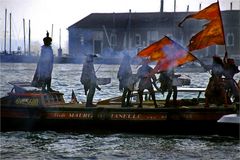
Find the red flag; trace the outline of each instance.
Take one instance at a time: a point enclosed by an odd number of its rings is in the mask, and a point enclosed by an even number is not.
[[[180,27],[181,25],[186,19],[190,18],[201,19],[199,20],[203,19],[210,20],[210,21],[220,17],[219,12],[220,14],[219,3],[218,2],[214,3],[202,10],[194,14],[189,15],[182,20],[179,24]]]
[[[164,58],[166,56],[163,51],[163,48],[167,45],[171,44],[171,41],[169,41],[168,37],[165,37],[156,42],[152,44],[138,53],[137,56],[144,57],[150,57],[148,58],[152,61],[154,61]]]
[[[211,23],[207,24],[206,28],[201,31],[192,37],[188,46],[189,50],[190,51],[191,51],[204,48],[208,46],[216,44],[219,45],[224,45],[224,38],[223,33],[218,21],[212,21]]]
[[[220,12],[219,3],[217,2],[210,5],[210,6],[194,14],[188,16],[184,18],[184,19],[181,23],[180,21],[179,27],[187,18],[204,19],[211,21],[205,25],[204,29],[191,38],[191,39],[188,46],[190,51],[196,50],[208,47],[208,46],[216,44],[219,45],[224,45],[225,43],[223,27]]]
[[[139,52],[137,55],[141,57],[148,57],[153,61],[158,60],[158,62],[156,66],[155,66],[152,74],[159,72],[168,70],[168,69],[182,65],[188,62],[196,60],[196,57],[194,56],[181,46],[166,36],[165,37]]]

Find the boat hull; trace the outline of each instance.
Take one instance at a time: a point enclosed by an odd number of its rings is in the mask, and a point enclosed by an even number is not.
[[[1,131],[18,130],[25,130],[29,131],[38,130],[50,130],[65,131],[94,132],[102,131],[111,132],[123,132],[142,133],[165,134],[190,134],[205,135],[214,134],[229,135],[228,130],[225,129],[216,121],[224,115],[229,114],[234,112],[234,108],[225,108],[221,107],[207,108],[199,108],[195,107],[183,108],[128,108],[116,108],[116,106],[100,107],[89,108],[81,107],[71,107],[67,106],[57,107],[30,107],[8,106],[1,106]],[[237,127],[233,127],[231,131],[235,135],[239,135],[239,130]]]

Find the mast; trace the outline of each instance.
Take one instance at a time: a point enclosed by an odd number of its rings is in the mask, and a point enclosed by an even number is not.
[[[58,57],[62,57],[62,53],[61,44],[61,27],[59,30],[59,46],[58,53]]]
[[[224,59],[228,58],[227,46],[226,45],[225,35],[223,23],[221,12],[220,8],[219,1],[217,1],[218,5],[218,10],[221,21],[221,25],[223,34],[224,45],[225,47],[225,52]]]
[[[53,40],[53,25],[52,23],[51,33],[51,37]]]
[[[26,43],[25,30],[25,19],[23,17],[23,29],[24,43],[24,54],[26,54]]]
[[[6,55],[6,39],[7,25],[7,9],[5,9],[5,25],[4,38],[4,52]]]
[[[10,12],[9,17],[10,15],[10,23],[9,21],[10,25],[9,40],[9,54],[11,54],[11,29],[12,25],[11,27],[11,22],[12,16]]]
[[[61,48],[61,27],[59,30],[59,48]]]
[[[30,38],[31,32],[30,23],[30,19],[29,21],[29,43],[28,50],[28,54],[30,54],[30,48],[31,50],[30,45],[31,39],[30,41],[31,36]]]

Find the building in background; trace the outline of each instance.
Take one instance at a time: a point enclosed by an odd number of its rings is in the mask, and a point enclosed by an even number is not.
[[[163,12],[161,8],[161,12],[137,13],[132,13],[131,10],[127,13],[93,13],[72,25],[68,27],[69,35],[69,53],[71,57],[81,57],[87,54],[99,54],[106,57],[115,57],[122,56],[122,52],[135,56],[138,51],[146,47],[152,43],[160,39],[161,39],[165,34],[184,46],[188,45],[190,38],[202,29],[202,25],[208,21],[202,21],[200,22],[192,19],[185,22],[183,28],[178,28],[178,24],[184,17],[195,12]],[[225,35],[227,50],[230,57],[239,59],[240,55],[240,10],[228,10],[221,12]],[[215,54],[222,56],[224,55],[225,50],[224,46],[214,45],[203,50],[192,52],[199,58],[211,57]]]

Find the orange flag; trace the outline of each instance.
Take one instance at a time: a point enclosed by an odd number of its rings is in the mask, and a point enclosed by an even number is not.
[[[200,19],[213,20],[217,18],[220,18],[219,12],[220,14],[219,3],[217,2],[215,3],[214,3],[202,10],[194,14],[189,15],[182,20],[179,24],[180,27],[181,25],[186,19],[191,18]]]
[[[165,37],[149,46],[138,53],[137,56],[143,57],[147,57],[152,61],[158,61],[157,65],[154,68],[152,73],[150,74],[154,74],[163,71],[165,71],[174,67],[176,67],[184,64],[188,62],[196,60],[197,58],[177,43],[166,36]]]
[[[219,27],[219,22],[217,21],[213,21],[205,26],[207,27],[192,37],[188,46],[189,50],[190,51],[191,51],[204,48],[208,46],[216,44],[219,45],[223,45],[225,44],[224,39],[223,33],[221,27]]]
[[[210,5],[210,6],[194,14],[188,16],[184,18],[184,19],[181,23],[180,21],[179,27],[186,19],[190,18],[201,19],[205,19],[211,21],[205,25],[204,24],[204,29],[191,38],[191,39],[188,46],[190,52],[191,51],[201,49],[215,44],[220,45],[224,45],[225,43],[223,27],[220,13],[219,2],[217,2]]]
[[[169,41],[168,37],[165,37],[160,40],[152,44],[138,53],[137,56],[143,57],[147,57],[151,60],[149,61],[156,61],[165,57],[166,56],[164,52],[163,53],[163,49],[166,45],[170,45],[171,43],[171,41]]]

